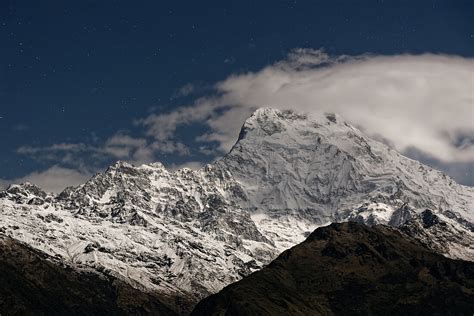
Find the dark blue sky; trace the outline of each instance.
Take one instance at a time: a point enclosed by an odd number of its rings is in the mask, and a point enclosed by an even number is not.
[[[59,143],[78,143],[93,144],[102,142],[119,130],[126,130],[133,135],[138,127],[133,125],[133,120],[147,116],[152,112],[167,112],[190,100],[176,97],[180,88],[189,83],[205,87],[234,73],[256,70],[283,58],[292,49],[297,47],[324,48],[331,55],[368,53],[390,55],[406,53],[414,54],[427,52],[459,55],[469,57],[474,56],[474,1],[214,1],[50,1],[31,1],[0,0],[0,172],[0,179],[14,179],[57,163],[16,152],[21,145],[43,147]],[[155,159],[170,163],[184,159],[171,155],[157,155]],[[192,126],[180,131],[185,139],[198,127]]]

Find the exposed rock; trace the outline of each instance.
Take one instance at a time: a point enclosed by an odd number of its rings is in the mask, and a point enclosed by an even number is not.
[[[236,283],[229,285],[221,291],[201,301],[195,308],[191,315],[347,315],[416,315],[420,314],[435,315],[469,315],[474,309],[474,263],[449,259],[429,251],[414,240],[389,227],[376,226],[372,228],[353,222],[320,227],[302,243],[284,252],[268,266]]]

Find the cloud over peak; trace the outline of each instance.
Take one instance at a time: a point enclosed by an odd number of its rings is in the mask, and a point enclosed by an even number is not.
[[[209,132],[198,137],[199,142],[216,141],[222,151],[228,150],[233,143],[244,120],[253,109],[264,106],[294,110],[307,113],[320,112],[336,112],[371,136],[380,135],[401,152],[415,148],[443,162],[465,162],[474,161],[474,127],[472,123],[474,119],[474,59],[434,54],[385,56],[362,55],[358,56],[330,56],[321,50],[297,49],[290,53],[286,59],[255,72],[233,75],[215,85],[215,94],[198,99],[195,103],[167,114],[155,114],[142,121],[150,134],[156,135],[158,139],[164,139],[172,134],[179,125],[194,122],[205,122],[210,128]]]
[[[134,121],[135,128],[142,129],[142,135],[132,136],[124,132],[117,132],[99,145],[63,143],[41,148],[25,147],[18,148],[18,153],[33,156],[62,166],[78,161],[77,156],[87,156],[98,161],[105,161],[104,157],[126,160],[135,163],[152,162],[161,154],[180,156],[180,163],[190,161],[193,167],[198,166],[199,155],[206,155],[210,158],[228,151],[235,142],[244,120],[258,107],[269,107],[292,110],[308,114],[328,112],[337,113],[370,136],[383,141],[403,153],[444,170],[462,182],[472,184],[472,168],[474,164],[474,58],[431,54],[413,55],[379,56],[366,54],[358,56],[331,56],[322,50],[300,48],[291,51],[285,59],[256,71],[231,75],[213,85],[213,89],[206,88],[206,96],[199,96],[196,86],[190,84],[183,87],[179,94],[189,100],[191,96],[197,96],[191,102],[166,113],[155,113]],[[206,126],[207,130],[194,135],[195,144],[190,144],[180,139],[180,129],[195,123]]]

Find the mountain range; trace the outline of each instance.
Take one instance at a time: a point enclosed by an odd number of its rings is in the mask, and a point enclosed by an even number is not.
[[[266,108],[256,110],[246,121],[233,148],[224,157],[198,170],[182,169],[170,172],[160,162],[136,166],[120,161],[78,187],[70,187],[55,196],[30,183],[12,185],[0,194],[0,234],[64,263],[78,268],[95,270],[143,292],[156,293],[167,309],[180,314],[189,313],[198,301],[266,266],[282,252],[305,240],[316,228],[338,222],[353,221],[370,226],[389,225],[431,251],[452,259],[474,261],[474,188],[457,184],[454,180],[438,171],[404,156],[387,146],[370,138],[335,114],[308,115]]]

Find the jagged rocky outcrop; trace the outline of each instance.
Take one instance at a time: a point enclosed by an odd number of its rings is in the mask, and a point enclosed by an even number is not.
[[[474,189],[457,184],[450,178],[371,139],[336,115],[323,115],[316,117],[271,109],[258,109],[244,124],[238,140],[230,152],[221,159],[198,170],[183,169],[171,172],[159,163],[134,166],[125,162],[118,162],[80,186],[66,189],[58,195],[49,194],[30,184],[14,185],[0,193],[0,231],[35,248],[66,262],[109,271],[111,275],[124,279],[137,289],[162,293],[194,302],[263,267],[284,250],[302,241],[316,228],[330,223],[350,220],[370,225],[384,224],[396,227],[447,257],[474,260]],[[438,219],[425,221],[425,210],[429,211]]]
[[[13,186],[5,191],[0,208],[2,219],[0,231],[69,263],[87,265],[93,268],[105,269],[115,276],[128,280],[130,284],[139,289],[161,293],[196,303],[200,299],[260,268],[279,253],[272,240],[261,233],[252,219],[249,212],[238,205],[234,196],[242,194],[241,188],[233,179],[230,173],[208,166],[197,172],[187,169],[170,172],[158,163],[136,167],[124,162],[118,162],[106,171],[93,177],[85,184],[76,188],[68,188],[47,203],[39,204],[27,203],[33,197],[22,193],[33,185],[27,184]]]
[[[415,240],[389,227],[379,226],[370,227],[354,222],[333,224],[317,229],[302,243],[284,252],[268,266],[236,283],[228,286],[218,293],[206,298],[197,305],[191,315],[349,315],[469,315],[474,308],[474,263],[465,261],[448,259],[425,248]]]
[[[398,228],[406,234],[416,239],[428,248],[436,252],[452,257],[457,257],[459,253],[466,253],[466,248],[468,252],[474,246],[474,239],[470,230],[466,230],[455,221],[450,220],[449,218],[442,214],[437,214],[431,210],[427,209],[417,214]],[[472,260],[471,257],[466,258]]]

